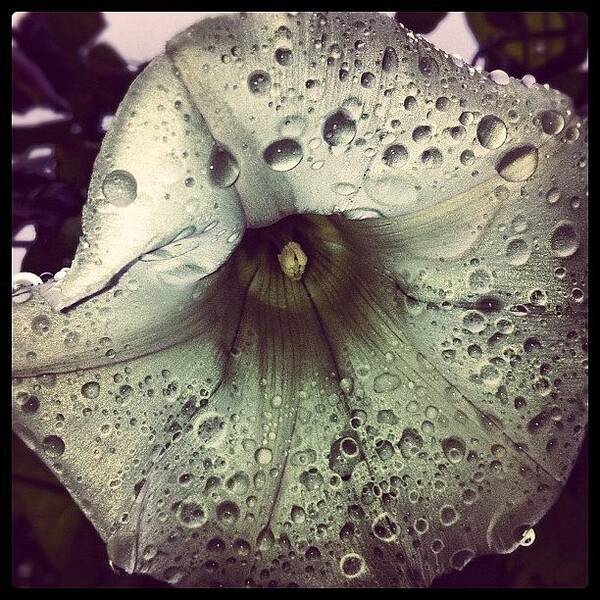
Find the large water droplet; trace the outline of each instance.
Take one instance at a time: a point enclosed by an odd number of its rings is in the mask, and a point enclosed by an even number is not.
[[[405,163],[408,159],[408,153],[407,149],[402,145],[394,144],[388,147],[387,147],[382,156],[382,161],[386,166],[391,167],[396,167],[400,165]]]
[[[461,438],[455,437],[443,439],[441,443],[444,454],[450,463],[457,464],[461,462],[465,456],[466,448],[464,441]]]
[[[65,450],[65,444],[62,438],[58,436],[54,435],[50,435],[45,437],[42,442],[42,447],[45,454],[50,457],[55,458],[61,457]]]
[[[533,146],[526,145],[513,149],[506,153],[496,166],[496,169],[502,178],[508,181],[513,182],[525,181],[531,177],[536,171],[538,164],[538,150]]]
[[[116,170],[109,173],[104,179],[102,185],[102,191],[107,201],[117,207],[125,207],[129,205],[136,199],[137,193],[137,183],[135,179],[129,172],[122,170]]]
[[[374,378],[373,388],[375,392],[380,393],[392,391],[396,389],[400,385],[400,380],[398,376],[394,374],[388,373],[383,373]]]
[[[577,250],[579,246],[579,239],[573,224],[569,221],[562,221],[553,230],[550,241],[551,249],[554,255],[560,257],[567,257],[573,255]]]
[[[559,133],[563,130],[565,123],[563,115],[557,111],[547,110],[540,115],[540,122],[544,133],[551,135],[555,135]]]
[[[432,127],[425,125],[423,126],[419,126],[414,129],[412,135],[413,140],[418,143],[423,143],[427,142],[431,139],[432,135]]]
[[[187,499],[180,504],[177,516],[180,523],[187,528],[193,529],[199,527],[204,524],[207,518],[205,510],[196,500]]]
[[[356,123],[349,113],[345,109],[340,109],[328,117],[324,123],[322,133],[324,140],[331,146],[346,145],[352,142],[356,134]]]
[[[100,386],[98,382],[94,381],[90,381],[82,385],[81,392],[83,396],[89,399],[93,399],[98,397],[100,393]]]
[[[227,149],[214,145],[209,164],[209,176],[211,183],[217,187],[224,188],[230,187],[238,178],[240,171],[239,165],[233,155]]]
[[[365,569],[365,563],[363,558],[358,554],[354,553],[350,553],[343,556],[340,561],[340,568],[342,572],[346,577],[351,578],[357,577],[363,573]]]
[[[44,315],[40,315],[35,317],[32,321],[31,326],[33,332],[39,335],[43,335],[49,332],[51,325],[50,319]]]
[[[427,56],[422,56],[419,60],[418,64],[420,72],[427,77],[436,77],[439,73],[439,65],[433,57]]]
[[[421,153],[421,163],[427,168],[433,169],[438,168],[442,165],[443,161],[443,156],[440,150],[436,148],[430,148]]]
[[[280,65],[284,66],[288,66],[292,64],[293,60],[293,53],[291,49],[285,48],[278,48],[275,52],[275,59]]]
[[[268,73],[261,70],[257,70],[250,74],[247,81],[250,92],[254,94],[264,94],[268,92],[271,87],[271,79]]]
[[[301,161],[303,157],[303,153],[302,148],[298,142],[290,138],[283,138],[272,143],[263,151],[263,157],[265,161],[271,169],[281,172],[288,171],[296,167]]]
[[[503,145],[507,137],[507,129],[505,123],[500,119],[493,115],[487,115],[481,119],[477,127],[477,137],[480,143],[484,148],[491,149],[496,149]]]

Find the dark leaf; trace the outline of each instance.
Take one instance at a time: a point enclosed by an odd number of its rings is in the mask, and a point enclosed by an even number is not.
[[[41,13],[44,15],[49,33],[54,39],[59,40],[62,46],[69,49],[77,49],[92,42],[106,26],[106,21],[102,12],[50,12],[48,13]]]
[[[12,153],[22,153],[34,146],[51,145],[55,145],[62,142],[67,138],[72,135],[71,127],[73,124],[73,120],[59,120],[36,125],[18,126],[12,126]]]
[[[481,46],[478,55],[486,59],[486,70],[502,69],[517,77],[530,73],[543,83],[558,72],[578,66],[584,61],[587,55],[587,17],[586,13],[564,12],[528,12],[498,13],[468,12],[467,17],[469,24]]]
[[[69,266],[75,251],[81,232],[81,221],[79,217],[73,217],[63,221],[58,232],[54,229],[48,230],[38,223],[36,240],[25,256],[22,267],[23,271],[38,273],[49,272],[54,273],[64,267]]]
[[[17,48],[13,46],[12,51],[12,112],[23,113],[36,106],[46,107],[58,111],[67,111],[69,107],[67,102],[58,95],[40,68],[30,60]]]
[[[421,11],[417,12],[396,12],[394,19],[416,33],[429,33],[435,29],[440,22],[447,14],[447,12],[430,12]]]

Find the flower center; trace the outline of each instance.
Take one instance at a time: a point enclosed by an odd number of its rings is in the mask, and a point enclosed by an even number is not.
[[[286,276],[295,281],[299,281],[302,277],[307,265],[308,259],[300,244],[294,241],[292,241],[287,243],[277,257],[282,270]]]

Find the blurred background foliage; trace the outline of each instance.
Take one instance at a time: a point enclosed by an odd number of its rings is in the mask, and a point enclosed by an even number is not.
[[[59,120],[12,127],[12,246],[27,248],[21,270],[49,277],[70,263],[81,234],[80,216],[96,155],[106,129],[129,85],[146,65],[131,66],[111,45],[96,41],[107,24],[102,12],[29,12],[12,31],[12,112],[22,115],[33,109],[47,108],[62,116]],[[164,587],[161,583],[147,577],[115,573],[108,564],[104,542],[55,477],[13,433],[12,446],[12,504],[13,584],[19,587]],[[463,58],[488,70],[501,69],[518,78],[528,74],[572,96],[579,112],[587,112],[588,73],[581,69],[588,52],[588,22],[586,13],[562,12],[467,12],[467,22],[480,46],[476,56]],[[568,483],[554,507],[536,527],[536,542],[529,548],[520,548],[508,556],[488,556],[475,559],[463,571],[446,575],[435,582],[434,587],[582,587],[588,583],[588,465],[586,440]],[[397,12],[395,18],[416,33],[427,34],[436,28],[447,12]],[[13,239],[27,225],[35,226],[35,240],[26,242]]]

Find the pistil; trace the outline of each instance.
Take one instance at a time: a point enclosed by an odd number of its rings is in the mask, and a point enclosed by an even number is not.
[[[295,281],[300,281],[308,263],[308,259],[299,243],[291,241],[286,243],[281,252],[277,256],[282,270],[286,276]]]

